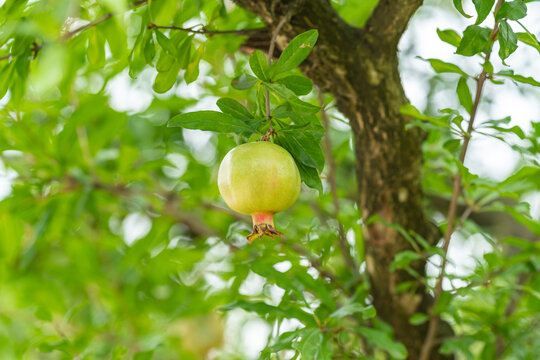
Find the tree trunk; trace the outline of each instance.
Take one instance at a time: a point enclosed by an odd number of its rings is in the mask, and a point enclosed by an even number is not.
[[[356,172],[360,195],[358,201],[363,216],[366,253],[366,263],[372,289],[373,301],[379,316],[394,328],[396,339],[404,343],[408,350],[410,359],[418,358],[427,326],[414,326],[409,323],[409,317],[416,312],[427,313],[432,300],[425,292],[423,285],[405,271],[390,272],[390,265],[397,253],[411,248],[410,244],[395,230],[378,221],[368,222],[371,217],[376,216],[385,221],[416,232],[434,244],[439,238],[439,233],[423,214],[421,179],[422,160],[421,145],[424,136],[418,129],[404,130],[408,119],[400,114],[399,108],[407,102],[398,71],[397,44],[411,16],[421,4],[422,0],[405,0],[401,1],[381,0],[364,28],[355,28],[344,22],[334,10],[328,0],[292,1],[250,0],[235,0],[239,5],[257,14],[271,27],[287,14],[293,15],[276,40],[282,49],[291,38],[300,33],[312,28],[319,29],[319,39],[312,53],[302,66],[302,70],[322,89],[333,94],[338,108],[349,120],[354,135],[356,156]],[[414,290],[397,293],[396,286],[404,282],[414,282]],[[422,277],[425,273],[425,262],[418,261],[413,267]],[[434,350],[432,359],[437,359],[439,355]]]

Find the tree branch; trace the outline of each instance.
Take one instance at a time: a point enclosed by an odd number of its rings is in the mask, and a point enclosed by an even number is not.
[[[405,30],[410,19],[414,13],[422,4],[424,0],[403,0],[399,1],[391,0],[380,0],[378,4],[375,8],[365,27],[366,31],[372,36],[376,37],[377,41],[384,42],[393,46],[397,46],[398,41]]]
[[[340,207],[339,200],[337,194],[337,187],[335,175],[335,170],[336,166],[334,158],[332,154],[332,148],[329,133],[329,122],[327,114],[325,110],[324,96],[321,90],[317,89],[319,102],[321,107],[321,116],[324,129],[325,127],[324,141],[325,145],[323,148],[328,168],[328,174],[327,179],[330,185],[331,192],[334,209],[334,217],[337,222],[338,228],[338,244],[340,248],[346,265],[354,275],[358,276],[359,272],[357,264],[351,254],[350,248],[347,240],[344,228],[339,219]]]
[[[458,171],[453,183],[453,191],[450,206],[448,213],[448,220],[446,230],[444,235],[443,248],[444,255],[442,259],[441,269],[437,281],[434,291],[434,303],[435,305],[443,292],[442,286],[447,262],[447,255],[451,237],[454,231],[457,209],[458,199],[462,189],[462,181],[461,172]],[[461,151],[459,157],[459,162],[463,165],[474,127],[474,123],[481,98],[483,88],[487,75],[487,73],[484,66],[481,73],[477,80],[477,87],[474,102],[470,114],[470,118]],[[420,355],[420,360],[428,360],[433,346],[440,318],[439,314],[430,314],[430,319],[428,327],[428,331]],[[498,23],[496,22],[490,36],[490,39],[493,43],[498,32]],[[484,64],[489,62],[492,46],[485,54]],[[501,6],[504,0],[498,0],[494,13],[495,15]]]

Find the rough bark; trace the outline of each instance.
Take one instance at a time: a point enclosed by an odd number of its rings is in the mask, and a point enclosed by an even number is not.
[[[234,0],[241,6],[260,16],[270,27],[289,11],[293,14],[289,23],[285,25],[277,41],[282,49],[292,37],[306,30],[315,28],[319,30],[319,41],[308,59],[301,68],[318,86],[334,95],[338,109],[348,118],[354,135],[356,156],[356,172],[360,195],[358,200],[365,223],[366,263],[372,289],[373,301],[379,316],[394,328],[396,338],[407,346],[410,360],[418,358],[426,330],[426,326],[412,326],[409,322],[409,317],[416,312],[427,312],[430,305],[430,298],[421,284],[413,291],[396,293],[396,286],[407,281],[416,281],[405,271],[390,272],[389,268],[396,254],[410,248],[409,243],[396,231],[378,222],[367,224],[367,219],[376,215],[385,221],[415,232],[434,242],[439,239],[439,234],[424,215],[420,180],[422,164],[421,144],[424,136],[419,130],[404,130],[408,119],[399,113],[400,107],[407,102],[398,71],[397,44],[411,16],[421,4],[423,0],[381,0],[365,27],[361,29],[350,26],[339,17],[328,0],[292,1],[252,0]],[[420,274],[424,275],[425,262],[417,262],[414,269]],[[433,359],[441,358],[434,351]]]

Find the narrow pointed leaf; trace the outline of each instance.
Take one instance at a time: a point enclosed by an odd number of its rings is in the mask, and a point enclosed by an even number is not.
[[[444,30],[437,29],[437,33],[440,39],[445,42],[457,48],[458,47],[461,40],[461,36],[455,31],[450,29]]]
[[[468,18],[472,17],[472,16],[465,13],[463,9],[462,0],[453,0],[454,7],[465,17]]]
[[[296,75],[290,75],[292,76],[287,76],[283,78],[276,80],[276,82],[286,86],[286,87],[292,91],[297,95],[306,95],[310,93],[313,88],[313,84],[309,79],[304,76]]]
[[[229,98],[220,98],[216,103],[222,112],[243,120],[249,120],[253,118],[253,115],[241,104],[237,101],[233,99]]]
[[[518,20],[524,18],[527,14],[527,6],[523,1],[519,0],[507,2],[506,1],[502,4],[496,15],[496,20],[504,19],[513,20]]]
[[[467,27],[464,33],[458,48],[457,47],[456,53],[461,55],[468,56],[472,56],[479,53],[487,50],[491,45],[489,38],[491,33],[490,29],[482,27],[476,25],[472,25]]]
[[[495,2],[495,0],[473,0],[473,3],[476,9],[478,15],[477,19],[475,23],[477,25],[483,22],[487,17],[490,13],[493,6]]]
[[[473,101],[471,93],[467,83],[467,79],[465,77],[461,77],[458,82],[457,88],[456,90],[459,101],[462,106],[466,109],[468,113],[471,113],[473,105]]]
[[[260,50],[256,50],[249,58],[249,63],[252,70],[256,77],[264,81],[269,81],[269,68],[266,56]]]
[[[318,30],[310,30],[294,37],[283,51],[277,63],[275,70],[275,74],[287,71],[293,69],[302,63],[312,50],[318,38]]]
[[[500,46],[499,53],[501,60],[505,60],[507,58],[517,49],[517,45],[518,37],[513,31],[509,24],[504,20],[499,23],[499,30],[498,37]]]
[[[181,127],[189,129],[193,129],[218,132],[221,133],[237,133],[254,132],[251,127],[241,120],[237,119],[230,115],[215,111],[196,111],[198,112],[183,113],[176,116],[169,120],[168,127]]]

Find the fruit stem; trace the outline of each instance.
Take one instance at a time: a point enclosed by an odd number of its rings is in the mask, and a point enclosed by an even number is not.
[[[273,213],[258,213],[252,214],[253,226],[253,231],[247,238],[250,244],[256,239],[265,235],[273,238],[275,236],[283,236],[283,234],[275,229],[273,221]]]
[[[269,128],[265,134],[261,137],[261,141],[269,141],[271,135],[276,134],[276,132],[274,128],[272,126],[271,121],[270,119],[270,124]]]

